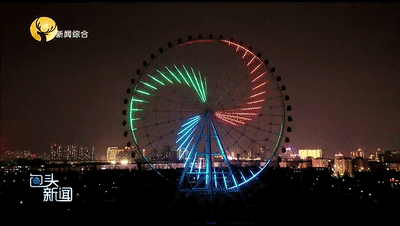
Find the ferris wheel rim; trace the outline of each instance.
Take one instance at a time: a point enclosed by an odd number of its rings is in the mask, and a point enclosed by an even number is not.
[[[188,40],[182,42],[181,39],[178,39],[178,43],[172,44],[170,41],[168,44],[168,48],[164,49],[160,47],[158,55],[151,54],[151,59],[148,64],[145,60],[143,63],[144,67],[142,70],[137,70],[136,73],[138,76],[137,81],[140,81],[143,76],[144,76],[146,71],[159,56],[170,50],[180,47],[184,47],[185,45],[189,45],[203,43],[227,42],[233,45],[233,44],[245,49],[250,53],[254,54],[254,56],[258,58],[258,60],[262,62],[266,62],[265,66],[268,70],[272,79],[276,84],[277,87],[280,87],[277,79],[273,73],[272,68],[269,68],[267,65],[268,60],[262,61],[259,54],[253,53],[251,47],[247,48],[241,42],[240,44],[236,43],[231,39],[217,38],[210,37],[208,38],[204,38],[200,37],[196,39],[193,39],[189,36]],[[284,97],[280,88],[278,90],[283,109],[282,113],[282,121],[279,133],[279,137],[276,143],[273,151],[266,163],[252,178],[256,177],[261,173],[262,173],[272,160],[281,145],[282,140],[285,128],[286,121],[286,117],[287,117],[285,108],[286,108]],[[161,176],[168,181],[174,184],[178,184],[170,180],[160,173],[146,157],[141,151],[139,151],[146,163]],[[137,92],[138,82],[134,82],[133,93]],[[251,181],[253,179],[249,179],[240,184],[236,185],[239,187]],[[138,149],[140,149],[139,145],[134,136],[134,143]],[[129,146],[132,144],[128,141]]]

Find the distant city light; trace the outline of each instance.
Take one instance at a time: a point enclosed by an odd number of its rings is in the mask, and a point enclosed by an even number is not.
[[[322,149],[302,149],[300,150],[299,151],[299,155],[301,159],[306,159],[307,157],[311,157],[315,159],[320,158],[322,158]]]

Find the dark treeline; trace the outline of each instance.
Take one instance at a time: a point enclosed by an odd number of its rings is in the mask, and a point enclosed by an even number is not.
[[[315,169],[295,170],[279,169],[270,169],[260,176],[257,181],[243,188],[241,193],[236,194],[215,196],[213,202],[206,202],[205,206],[197,196],[181,197],[175,200],[176,186],[161,177],[154,171],[120,170],[87,170],[80,172],[71,171],[61,172],[35,172],[30,170],[4,171],[0,173],[0,200],[3,211],[30,213],[63,213],[77,215],[84,213],[103,214],[134,214],[138,217],[153,221],[173,221],[180,216],[188,222],[196,222],[217,221],[224,222],[235,221],[242,222],[246,221],[257,222],[263,221],[266,213],[279,217],[283,217],[289,214],[297,219],[311,213],[316,216],[329,216],[332,212],[341,213],[350,213],[361,209],[365,212],[384,211],[391,211],[389,207],[400,203],[400,189],[394,187],[391,178],[400,178],[400,172],[380,170],[371,172],[357,173],[353,177],[333,178],[328,170]],[[30,173],[37,173],[44,174],[53,173],[59,185],[73,188],[73,201],[68,203],[43,202],[43,189],[34,189],[29,186]],[[169,176],[172,180],[178,180],[179,172],[175,170],[166,170],[162,173]]]

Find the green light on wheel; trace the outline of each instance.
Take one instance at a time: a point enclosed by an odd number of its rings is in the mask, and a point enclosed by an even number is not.
[[[174,66],[180,75],[189,87],[190,87],[190,84],[189,83],[184,76],[177,67],[175,64]]]
[[[186,74],[188,77],[191,83],[195,90],[198,94],[200,98],[201,99],[202,99],[201,95],[199,91],[194,82],[189,73],[183,64],[184,71],[185,69]]]
[[[136,112],[140,111],[144,111],[144,109],[134,108],[132,108],[131,111]]]
[[[202,102],[206,102],[206,99],[203,92],[202,93],[202,89],[198,81],[195,73],[193,68],[191,68],[193,75],[194,79],[196,82],[198,90],[199,96],[201,97],[202,101]]]
[[[165,83],[164,83],[156,78],[148,74],[149,78],[150,77],[155,81],[164,86],[165,86]]]
[[[136,90],[136,92],[149,96],[151,95],[151,94],[145,91],[140,90]]]
[[[135,98],[130,99],[133,101],[131,102],[135,102],[146,103],[150,103],[147,101]]]
[[[198,71],[199,75],[200,85],[201,83],[201,89],[206,103],[207,98],[205,90],[205,81],[204,84],[201,78],[201,74],[200,71]]]
[[[166,66],[165,67],[172,76],[181,84],[182,84],[182,83],[172,71]]]
[[[141,81],[140,80],[141,83],[154,90],[156,90],[158,89],[154,86],[148,83]]]
[[[155,70],[160,74],[162,74],[160,75],[170,83],[173,84],[173,82],[165,75],[160,71],[159,70]]]

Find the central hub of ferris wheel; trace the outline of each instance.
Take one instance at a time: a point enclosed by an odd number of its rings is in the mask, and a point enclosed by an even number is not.
[[[215,112],[211,109],[209,108],[208,108],[204,111],[204,116],[211,115]]]

